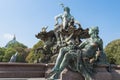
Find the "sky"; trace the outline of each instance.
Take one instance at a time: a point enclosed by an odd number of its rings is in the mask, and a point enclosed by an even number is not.
[[[17,41],[18,41],[26,45],[30,48],[32,48],[34,44],[35,44],[40,40],[35,37],[35,34],[39,33],[44,26],[49,26],[47,30],[48,31],[53,30],[54,28],[55,21],[54,18],[55,16],[61,13],[63,13],[63,9],[60,5],[60,3],[62,3],[66,6],[68,6],[71,10],[71,15],[73,15],[75,19],[79,21],[83,29],[90,28],[88,27],[94,26],[98,26],[100,31],[99,36],[103,39],[104,45],[104,47],[110,42],[117,39],[120,39],[120,0],[0,0],[0,47],[4,47],[7,43],[8,41],[12,40],[14,33],[16,36]]]

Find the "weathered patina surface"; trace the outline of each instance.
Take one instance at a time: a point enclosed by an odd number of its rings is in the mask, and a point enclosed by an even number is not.
[[[88,29],[83,29],[78,21],[76,21],[72,15],[70,13],[70,8],[68,7],[63,7],[64,11],[63,14],[57,15],[55,18],[56,23],[55,24],[55,29],[48,32],[46,31],[47,27],[43,27],[41,32],[36,35],[37,38],[43,40],[45,44],[43,48],[39,48],[38,50],[43,50],[43,55],[45,50],[49,51],[48,52],[46,55],[52,54],[49,56],[49,60],[51,60],[51,58],[57,57],[54,68],[51,71],[48,79],[52,80],[57,79],[58,79],[60,74],[66,67],[73,71],[75,71],[83,75],[85,79],[86,80],[93,80],[93,77],[92,77],[95,71],[94,70],[94,66],[99,64],[105,64],[109,65],[107,62],[105,52],[104,54],[103,47],[103,43],[102,39],[98,36],[99,32],[99,28],[95,26]],[[59,17],[62,20],[61,25],[58,21]],[[86,39],[84,41],[80,40],[82,39]],[[55,56],[56,55],[58,56]]]

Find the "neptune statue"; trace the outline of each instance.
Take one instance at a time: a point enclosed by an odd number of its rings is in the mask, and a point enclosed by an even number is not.
[[[110,65],[107,62],[105,52],[104,54],[103,47],[103,42],[101,38],[99,36],[99,28],[96,26],[95,26],[85,29],[82,28],[80,23],[76,20],[75,19],[70,13],[70,9],[69,7],[65,7],[63,6],[64,11],[63,13],[56,16],[55,17],[55,21],[56,21],[54,30],[52,30],[48,32],[46,31],[47,27],[42,28],[42,31],[36,35],[37,38],[42,40],[44,43],[44,47],[41,48],[41,47],[37,49],[37,51],[41,50],[41,52],[47,56],[49,55],[49,58],[46,60],[51,61],[55,56],[55,64],[53,68],[49,74],[48,80],[54,80],[59,79],[59,76],[62,71],[66,68],[68,68],[73,71],[80,73],[85,79],[86,80],[93,80],[93,76],[95,71],[94,70],[94,66],[104,64]],[[61,24],[60,24],[58,19],[61,19]],[[84,39],[84,41],[80,40],[83,39]],[[49,59],[51,60],[48,60]]]

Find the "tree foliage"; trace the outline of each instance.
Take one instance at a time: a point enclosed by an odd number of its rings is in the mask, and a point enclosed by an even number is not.
[[[19,54],[17,56],[16,62],[26,62],[26,60],[25,60],[28,55],[30,51],[30,49],[21,47],[19,47],[18,46],[17,51]]]
[[[108,59],[111,64],[120,64],[120,39],[116,39],[118,40],[115,40],[109,43],[105,48],[106,49],[104,49],[107,54]]]
[[[2,47],[1,49],[0,47],[0,63],[2,61],[3,57],[5,54],[6,48]]]
[[[26,57],[28,54],[30,50],[27,48],[28,47],[23,44],[18,42],[14,42],[16,43],[12,43],[8,45],[8,46],[4,48],[0,48],[0,61],[5,62],[9,62],[10,58],[17,52],[18,52],[17,59],[16,57],[16,62],[25,62]]]
[[[42,55],[39,51],[38,53],[35,52],[37,48],[41,47],[45,46],[44,45],[43,41],[38,41],[40,42],[36,43],[30,51],[30,52],[26,58],[26,62],[30,63],[34,63],[36,61],[37,62],[41,57],[42,59],[43,53]]]
[[[10,59],[12,55],[16,53],[16,52],[17,51],[12,48],[7,48],[5,52],[5,56],[4,54],[2,61],[4,62],[8,62]]]

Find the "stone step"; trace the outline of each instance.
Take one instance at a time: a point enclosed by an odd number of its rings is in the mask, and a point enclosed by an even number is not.
[[[0,71],[21,71],[19,70],[24,71],[45,71],[46,67],[44,64],[34,64],[20,63],[10,63],[12,64],[8,63],[10,64],[4,63],[0,63]]]
[[[35,64],[21,63],[0,63],[0,78],[41,78],[45,77],[46,64],[41,64],[43,63],[39,64]]]
[[[7,67],[0,67],[0,71],[21,71],[19,70],[24,71],[24,70],[27,71],[34,71],[32,70],[37,71],[41,71],[45,70],[45,68],[38,66],[39,67],[34,67],[28,66],[30,67],[26,66],[28,67],[23,67],[17,66],[19,67],[15,66],[17,67],[13,66],[10,66],[12,67],[5,66]]]
[[[0,78],[0,80],[47,80],[44,78]]]
[[[39,80],[45,80],[46,77],[47,79],[47,76],[51,70],[54,65],[55,64],[36,64],[20,63],[0,63],[0,80],[13,80],[11,79],[16,80],[36,80],[36,77]],[[108,72],[106,69],[107,66],[103,65],[105,66],[98,66],[94,69],[97,71],[97,75],[96,73],[94,77],[95,79],[93,80],[120,80],[120,66],[115,66],[117,65],[111,66],[111,72]],[[76,79],[80,80],[80,74],[78,73],[73,72],[69,71],[65,71],[65,73],[63,70],[63,74],[62,72],[60,80],[78,80]],[[81,80],[82,80],[83,77],[81,77]]]
[[[0,71],[0,78],[41,78],[45,76],[44,73],[46,72],[42,71]]]

